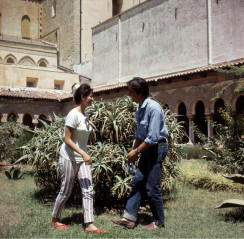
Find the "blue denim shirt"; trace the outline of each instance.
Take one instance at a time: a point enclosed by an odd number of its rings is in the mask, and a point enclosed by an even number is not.
[[[137,107],[136,115],[137,125],[137,129],[135,137],[147,143],[152,145],[157,144],[159,140],[163,139],[168,137],[168,132],[166,124],[165,119],[164,113],[162,107],[157,102],[153,100],[148,97],[144,101],[140,108],[139,104]]]

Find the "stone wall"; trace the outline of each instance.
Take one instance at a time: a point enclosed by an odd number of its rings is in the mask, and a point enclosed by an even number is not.
[[[78,74],[65,73],[57,69],[52,69],[43,67],[43,68],[39,67],[35,67],[16,65],[12,65],[0,64],[0,85],[7,87],[16,87],[23,88],[27,87],[27,81],[35,81],[36,83],[35,88],[41,89],[45,89],[54,90],[55,84],[60,84],[63,90],[70,92],[71,88],[74,83],[79,83],[79,78]]]
[[[22,17],[26,15],[30,18],[30,27],[31,27],[30,31],[31,35],[29,36],[33,39],[38,39],[39,35],[39,1],[32,0],[34,1],[13,0],[9,1],[10,0],[0,0],[0,12],[2,16],[2,35],[12,36],[17,37],[21,39],[21,25]]]
[[[52,0],[43,1],[42,26],[42,39],[57,44],[60,55],[60,64],[71,69],[74,64],[78,64],[80,61],[80,20],[79,15],[80,9],[78,0],[70,0],[68,1],[64,0],[60,0],[56,1],[56,12],[57,13],[53,14],[52,9]]]
[[[162,75],[208,65],[214,63],[242,58],[244,54],[244,33],[241,28],[244,23],[244,17],[243,13],[244,7],[243,1],[239,0],[223,0],[219,1],[203,0],[188,0],[184,1],[178,0],[150,0],[103,23],[93,29],[93,86],[112,84],[117,84],[128,80],[135,76],[149,77]]]
[[[82,62],[90,61],[92,57],[92,32],[91,28],[106,20],[112,16],[112,5],[111,0],[102,0],[104,1],[96,0],[68,0],[70,1],[62,0],[56,1],[56,14],[53,16],[52,9],[52,0],[47,0],[43,2],[42,27],[42,38],[50,42],[57,43],[60,54],[60,64],[71,69],[76,65]]]

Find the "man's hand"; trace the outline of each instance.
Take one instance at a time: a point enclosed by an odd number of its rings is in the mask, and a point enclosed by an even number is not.
[[[126,156],[130,164],[131,163],[132,163],[136,160],[138,153],[136,149],[132,150],[126,155],[128,156]]]

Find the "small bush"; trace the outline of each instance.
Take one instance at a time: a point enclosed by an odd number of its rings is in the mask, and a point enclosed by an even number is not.
[[[18,151],[17,149],[18,145],[17,144],[18,141],[21,137],[28,129],[28,127],[14,121],[8,121],[10,122],[2,123],[0,125],[0,133],[1,131],[0,138],[0,161],[5,161],[10,163],[14,163],[20,156]]]
[[[206,157],[207,160],[211,160],[216,163],[212,167],[218,172],[233,174],[244,174],[244,140],[242,136],[244,135],[244,119],[243,114],[237,115],[229,105],[226,105],[226,110],[220,110],[221,117],[223,120],[224,124],[214,124],[215,131],[216,133],[213,137],[209,138],[202,134],[196,129],[199,137],[204,143],[203,149],[207,152]]]
[[[181,146],[181,152],[184,159],[200,159],[204,154],[203,155],[203,150],[201,146],[199,145],[194,145],[186,144]]]

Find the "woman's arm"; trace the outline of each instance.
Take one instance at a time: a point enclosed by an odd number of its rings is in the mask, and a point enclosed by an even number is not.
[[[82,156],[85,162],[89,162],[90,165],[92,162],[91,157],[83,150],[78,147],[72,140],[72,135],[74,131],[75,130],[71,127],[67,126],[65,126],[65,139],[64,141],[66,145],[67,145],[73,150]]]

